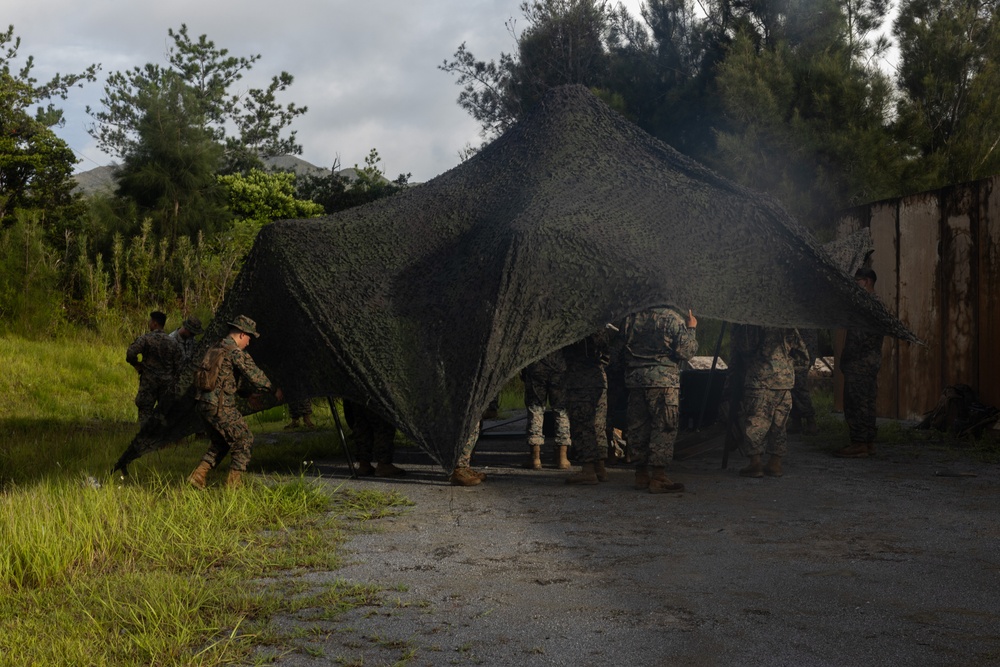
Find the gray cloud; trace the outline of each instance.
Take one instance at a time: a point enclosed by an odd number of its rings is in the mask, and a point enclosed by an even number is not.
[[[520,0],[375,0],[363,3],[340,0],[175,0],[169,3],[139,3],[122,0],[93,0],[83,3],[60,0],[37,0],[6,8],[6,17],[22,40],[21,56],[34,55],[38,80],[57,72],[78,72],[91,63],[101,63],[100,81],[73,92],[63,106],[67,124],[56,131],[84,159],[78,167],[82,171],[112,161],[99,152],[85,130],[91,121],[83,109],[88,105],[99,108],[105,78],[110,72],[154,62],[162,64],[169,41],[166,30],[186,23],[192,36],[204,35],[236,56],[260,53],[262,57],[244,83],[247,87],[266,84],[273,75],[287,70],[296,80],[281,101],[309,106],[309,111],[293,125],[307,161],[329,167],[338,155],[344,167],[363,162],[370,148],[377,148],[389,175],[412,171],[414,181],[425,181],[458,164],[458,151],[467,143],[478,143],[478,125],[454,103],[459,91],[452,77],[436,68],[464,41],[479,58],[491,59],[514,46],[503,24],[507,18],[520,16]],[[637,7],[638,0],[625,3]]]

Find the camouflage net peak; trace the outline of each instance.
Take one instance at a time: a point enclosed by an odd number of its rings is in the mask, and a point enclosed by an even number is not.
[[[464,441],[476,428],[483,410],[510,377],[532,361],[636,310],[665,303],[692,309],[697,315],[738,322],[823,328],[861,327],[912,340],[912,334],[836,265],[815,240],[774,201],[725,180],[642,131],[578,85],[551,90],[538,109],[473,158],[433,180],[385,200],[320,219],[281,221],[265,227],[205,339],[224,335],[224,322],[241,313],[256,320],[261,334],[248,351],[288,397],[339,395],[367,404],[393,422],[445,468],[451,468]]]

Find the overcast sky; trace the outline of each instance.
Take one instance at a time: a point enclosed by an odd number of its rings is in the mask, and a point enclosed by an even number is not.
[[[102,65],[98,82],[73,91],[68,101],[58,103],[65,110],[66,126],[55,130],[81,157],[78,172],[111,163],[111,158],[99,152],[86,130],[91,121],[84,107],[99,107],[106,75],[150,62],[163,65],[170,41],[166,30],[186,24],[193,39],[203,34],[234,56],[262,55],[243,86],[265,87],[272,76],[287,70],[296,80],[279,102],[309,106],[309,111],[293,124],[306,161],[329,168],[339,155],[342,168],[362,163],[370,148],[377,148],[389,177],[410,171],[414,182],[426,181],[458,164],[458,152],[468,143],[479,145],[478,126],[455,102],[459,89],[451,75],[436,69],[463,41],[479,59],[495,59],[501,51],[512,52],[514,44],[503,23],[513,16],[524,26],[518,0],[172,0],[157,2],[127,0],[0,0],[4,19],[22,39],[18,65],[29,55],[35,56],[34,77],[44,82],[55,73],[77,73],[93,62]],[[641,0],[627,0],[623,3],[637,16]]]

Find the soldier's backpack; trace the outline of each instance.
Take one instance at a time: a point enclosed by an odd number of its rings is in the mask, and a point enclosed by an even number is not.
[[[205,391],[212,391],[216,388],[219,374],[226,351],[224,347],[220,346],[216,346],[208,350],[204,356],[199,366],[195,371],[193,379],[193,384],[198,390]]]

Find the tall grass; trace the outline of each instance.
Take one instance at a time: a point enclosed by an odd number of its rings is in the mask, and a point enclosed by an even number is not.
[[[292,596],[289,573],[309,569],[333,570],[339,562],[337,550],[346,523],[378,516],[407,501],[394,494],[345,492],[314,483],[305,476],[310,461],[332,452],[331,431],[299,434],[291,445],[261,445],[254,452],[249,483],[239,491],[220,488],[223,471],[213,475],[206,493],[189,488],[183,481],[207,447],[206,441],[189,440],[136,460],[127,479],[110,475],[110,466],[135,434],[135,373],[124,363],[122,346],[96,342],[36,341],[0,336],[0,427],[0,665],[216,665],[246,662],[256,641],[281,642],[266,624],[271,614],[311,603],[336,612],[370,600],[372,589],[335,583]],[[278,428],[285,414],[279,409],[250,422],[255,431]],[[271,471],[298,473],[290,477],[276,477]]]

